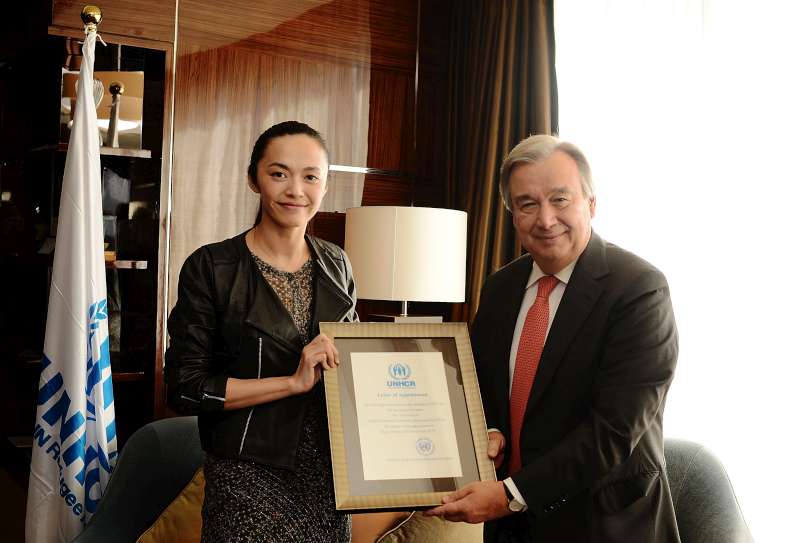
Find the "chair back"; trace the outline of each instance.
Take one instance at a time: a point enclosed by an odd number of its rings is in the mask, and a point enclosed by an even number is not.
[[[669,484],[682,543],[752,543],[752,537],[743,516],[728,476],[721,462],[702,445],[689,441],[668,438],[665,442],[665,453]]]
[[[164,510],[186,486],[203,463],[205,457],[200,445],[196,417],[178,417],[151,422],[138,430],[128,439],[124,446],[97,510],[84,531],[72,543],[94,543],[133,542],[148,529]]]

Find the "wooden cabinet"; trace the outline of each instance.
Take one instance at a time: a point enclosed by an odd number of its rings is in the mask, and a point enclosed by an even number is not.
[[[0,90],[4,98],[0,118],[3,145],[0,151],[0,189],[4,200],[0,205],[0,286],[3,305],[0,317],[0,375],[14,393],[1,406],[13,408],[14,415],[0,427],[0,435],[29,435],[33,421],[46,318],[62,179],[69,135],[70,96],[74,94],[74,72],[81,61],[77,41],[83,37],[79,5],[73,12],[68,26],[49,26],[45,18],[31,18],[29,28],[37,28],[37,33],[9,37],[9,44],[16,41],[20,51],[18,58],[3,56]],[[95,74],[137,73],[142,87],[136,98],[141,119],[136,130],[135,147],[101,147],[102,178],[105,189],[104,213],[107,247],[107,287],[110,316],[110,349],[116,401],[118,434],[121,441],[142,425],[158,415],[162,381],[160,327],[162,309],[160,288],[165,246],[171,128],[170,124],[172,43],[103,33],[107,45],[96,44]],[[4,38],[0,52],[7,51]]]
[[[165,196],[168,192],[169,132],[167,127],[171,98],[168,94],[171,58],[170,47],[159,42],[137,39],[134,46],[124,39],[115,40],[105,35],[106,45],[96,44],[94,69],[95,77],[106,87],[113,81],[139,80],[141,87],[135,96],[123,95],[123,99],[140,104],[134,110],[142,116],[124,121],[129,129],[120,136],[120,147],[101,146],[101,158],[107,272],[106,276],[111,360],[118,434],[122,441],[139,427],[158,416],[161,393],[159,276],[164,236]],[[37,152],[49,156],[52,184],[51,235],[55,235],[64,157],[67,151],[68,129],[64,122],[58,142],[43,147]],[[68,44],[74,40],[69,30],[51,28],[51,39],[60,50],[78,50]],[[65,96],[70,91],[70,72],[62,72],[62,81],[56,79],[53,84],[62,88]],[[68,107],[68,98],[62,98],[62,121]],[[98,108],[98,117],[107,116],[102,101]],[[72,58],[73,71],[81,60]]]

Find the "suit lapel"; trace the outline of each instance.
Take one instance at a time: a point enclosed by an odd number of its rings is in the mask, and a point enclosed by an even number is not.
[[[541,397],[581,327],[591,312],[603,291],[603,286],[596,280],[608,273],[605,251],[605,242],[593,232],[589,243],[577,262],[564,293],[545,343],[526,409],[526,418],[530,413],[532,408]]]

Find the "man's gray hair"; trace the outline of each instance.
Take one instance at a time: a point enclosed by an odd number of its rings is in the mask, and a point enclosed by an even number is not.
[[[559,139],[553,136],[540,134],[530,136],[516,145],[506,157],[501,167],[500,174],[500,190],[503,201],[507,209],[511,210],[509,181],[513,168],[520,163],[535,163],[547,159],[556,151],[560,151],[568,155],[576,164],[580,175],[583,194],[588,200],[594,200],[595,194],[590,167],[587,159],[583,153],[576,145]]]

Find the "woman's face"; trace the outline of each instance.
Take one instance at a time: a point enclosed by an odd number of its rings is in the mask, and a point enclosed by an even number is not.
[[[324,149],[316,140],[305,134],[279,136],[270,141],[257,165],[257,180],[250,180],[250,188],[261,195],[262,211],[261,219],[269,222],[280,228],[288,228],[305,227],[318,210],[327,189],[328,161]]]

